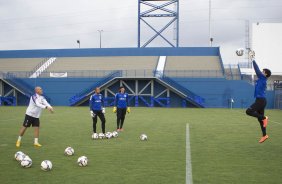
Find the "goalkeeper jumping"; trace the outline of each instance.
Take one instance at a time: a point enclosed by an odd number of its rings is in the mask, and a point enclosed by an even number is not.
[[[126,112],[130,113],[130,107],[128,107],[129,101],[128,102],[129,98],[128,93],[125,93],[125,89],[122,85],[119,89],[119,93],[116,94],[115,97],[114,107],[113,112],[117,114],[117,131],[123,131],[123,126],[126,114]]]
[[[264,141],[268,139],[268,135],[266,133],[266,129],[268,122],[268,117],[264,115],[266,104],[267,104],[266,95],[267,81],[268,79],[271,75],[271,71],[268,69],[263,69],[261,72],[257,64],[254,59],[254,52],[250,52],[250,57],[252,60],[254,69],[258,78],[255,84],[255,89],[254,96],[256,99],[254,103],[246,110],[246,114],[253,117],[257,118],[260,124],[262,132],[262,136],[260,140],[259,139],[259,143],[263,143]]]

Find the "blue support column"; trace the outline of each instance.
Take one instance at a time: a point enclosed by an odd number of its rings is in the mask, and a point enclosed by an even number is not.
[[[167,97],[167,107],[170,107],[170,97]]]
[[[152,95],[150,99],[151,101],[151,107],[154,107],[154,97]]]
[[[187,101],[186,100],[182,100],[182,107],[185,108],[187,107]]]
[[[138,107],[139,106],[138,97],[139,96],[135,96],[135,107]]]

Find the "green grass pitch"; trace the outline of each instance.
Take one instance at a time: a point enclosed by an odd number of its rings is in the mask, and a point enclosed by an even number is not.
[[[246,116],[243,109],[201,109],[147,108],[132,108],[132,112],[126,116],[125,129],[118,138],[107,140],[91,140],[92,124],[88,107],[55,107],[55,115],[44,111],[41,118],[40,143],[44,146],[40,148],[33,148],[33,129],[28,129],[22,140],[22,145],[18,150],[15,146],[18,132],[22,124],[26,107],[0,107],[0,184],[13,183],[93,183],[138,184],[184,184],[186,172],[186,124],[189,123],[193,181],[194,184],[200,183],[207,184],[222,184],[239,183],[254,184],[265,183],[271,184],[282,183],[282,110],[267,110],[266,112],[270,119],[268,130],[269,138],[264,144],[259,144],[258,141],[261,135],[259,125],[255,118]],[[14,160],[14,153],[20,149],[34,160],[32,167],[27,169],[21,168],[18,162]],[[115,127],[115,116],[111,108],[106,108],[106,131],[113,131]],[[51,160],[53,164],[53,171],[45,172],[40,169],[40,162],[46,159]],[[88,156],[89,162],[87,167],[79,167],[76,163],[77,158],[83,155]],[[73,146],[76,155],[68,157],[63,155],[64,149],[68,146]],[[145,142],[140,141],[138,136],[142,133],[147,133],[149,140]],[[99,121],[97,130],[101,131]]]

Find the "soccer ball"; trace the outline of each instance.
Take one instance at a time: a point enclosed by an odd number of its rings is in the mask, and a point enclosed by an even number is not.
[[[16,152],[15,159],[19,162],[20,162],[27,156],[23,153],[21,153],[17,154]]]
[[[101,139],[105,138],[105,134],[101,133],[100,134],[99,132],[98,137]]]
[[[244,49],[242,48],[240,48],[236,50],[236,55],[238,56],[242,56],[244,53]]]
[[[32,159],[27,155],[26,154],[23,160],[27,160],[25,159],[30,160]]]
[[[77,162],[79,166],[83,167],[87,166],[88,162],[88,158],[86,156],[82,156],[78,158]]]
[[[23,159],[23,155],[25,155],[23,152],[19,151],[15,153],[14,157],[17,161],[21,161]]]
[[[50,171],[52,168],[52,162],[48,160],[45,160],[41,162],[41,169],[44,171]]]
[[[67,147],[64,152],[65,155],[70,156],[74,155],[74,149],[71,147]]]
[[[118,136],[118,132],[117,131],[113,131],[112,133],[112,137],[117,138]]]
[[[140,137],[141,142],[142,141],[146,141],[148,138],[146,134],[141,134]]]
[[[109,139],[113,137],[111,136],[113,136],[111,132],[107,132],[105,135],[106,138]]]
[[[92,135],[92,139],[98,139],[99,137],[100,136],[96,133],[93,133]]]
[[[32,161],[29,156],[26,156],[21,162],[21,166],[25,168],[27,168],[31,167],[32,163]]]

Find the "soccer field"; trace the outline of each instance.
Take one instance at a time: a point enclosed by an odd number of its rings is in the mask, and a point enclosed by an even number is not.
[[[33,148],[33,129],[28,129],[22,140],[22,145],[19,149],[14,146],[23,120],[26,107],[0,107],[0,183],[93,183],[136,184],[184,184],[186,180],[186,125],[189,124],[190,132],[191,159],[193,183],[214,184],[244,183],[249,184],[253,183],[257,184],[262,183],[274,184],[281,183],[282,179],[282,110],[267,110],[266,112],[270,119],[267,132],[270,138],[263,144],[257,143],[261,135],[259,124],[256,119],[246,116],[243,109],[179,109],[169,108],[132,108],[131,113],[127,115],[124,127],[125,131],[119,134],[118,138],[106,140],[91,140],[92,124],[88,107],[55,107],[55,114],[51,114],[46,111],[41,116],[41,129],[39,142],[44,146],[39,148]],[[31,168],[21,168],[19,164],[14,158],[14,154],[18,149],[32,157],[33,163]],[[106,131],[112,131],[116,128],[115,115],[111,108],[106,108]],[[40,169],[40,162],[47,159],[53,162],[53,171],[45,172]],[[88,167],[79,167],[76,163],[77,158],[83,155],[87,156],[89,160]],[[76,155],[70,157],[64,156],[64,149],[68,146],[73,146]],[[140,141],[138,136],[145,132],[148,136],[148,141]],[[98,131],[102,130],[98,121]]]

